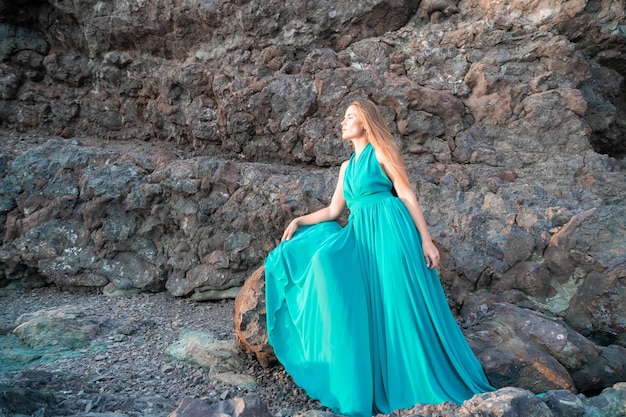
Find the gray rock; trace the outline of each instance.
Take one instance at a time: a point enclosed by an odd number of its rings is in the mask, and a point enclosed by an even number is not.
[[[179,339],[169,346],[167,348],[165,353],[175,359],[190,362],[198,365],[209,370],[209,377],[213,380],[226,383],[242,388],[254,388],[256,383],[254,378],[243,373],[243,363],[240,357],[240,353],[234,340],[216,340],[212,334],[196,331],[182,331]]]

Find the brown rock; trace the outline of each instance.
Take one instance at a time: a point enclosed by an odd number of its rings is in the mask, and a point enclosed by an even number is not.
[[[239,292],[235,300],[234,315],[234,321],[236,340],[238,345],[244,352],[254,354],[264,368],[270,366],[277,362],[273,352],[273,348],[268,344],[267,335],[265,301],[265,286],[264,267],[261,266],[248,278]]]

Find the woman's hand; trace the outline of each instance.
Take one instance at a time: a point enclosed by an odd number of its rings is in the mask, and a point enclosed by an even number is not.
[[[281,240],[289,240],[292,236],[297,230],[300,226],[300,217],[297,217],[291,221],[287,227],[284,232]]]
[[[438,250],[432,241],[423,241],[422,247],[426,263],[429,268],[435,268],[438,264],[440,259],[440,255]]]

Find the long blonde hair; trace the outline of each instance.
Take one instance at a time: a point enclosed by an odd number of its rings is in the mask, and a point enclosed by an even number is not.
[[[369,100],[356,100],[351,103],[355,108],[363,124],[367,141],[372,144],[375,150],[382,152],[391,164],[390,168],[396,176],[404,179],[408,184],[408,179],[404,162],[400,154],[399,148],[391,133],[391,132],[376,104]]]

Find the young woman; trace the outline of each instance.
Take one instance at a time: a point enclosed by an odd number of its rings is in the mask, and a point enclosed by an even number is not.
[[[267,324],[269,339],[277,357],[297,384],[336,413],[354,416],[370,416],[376,413],[387,413],[419,403],[462,402],[477,393],[494,390],[451,313],[435,268],[439,261],[439,252],[432,242],[422,210],[410,185],[403,161],[382,115],[374,103],[365,100],[353,102],[346,111],[342,126],[342,137],[352,142],[355,150],[350,159],[342,164],[336,188],[329,206],[313,213],[296,218],[287,226],[281,242],[265,260]],[[335,221],[347,205],[350,211],[347,225],[343,228]]]

